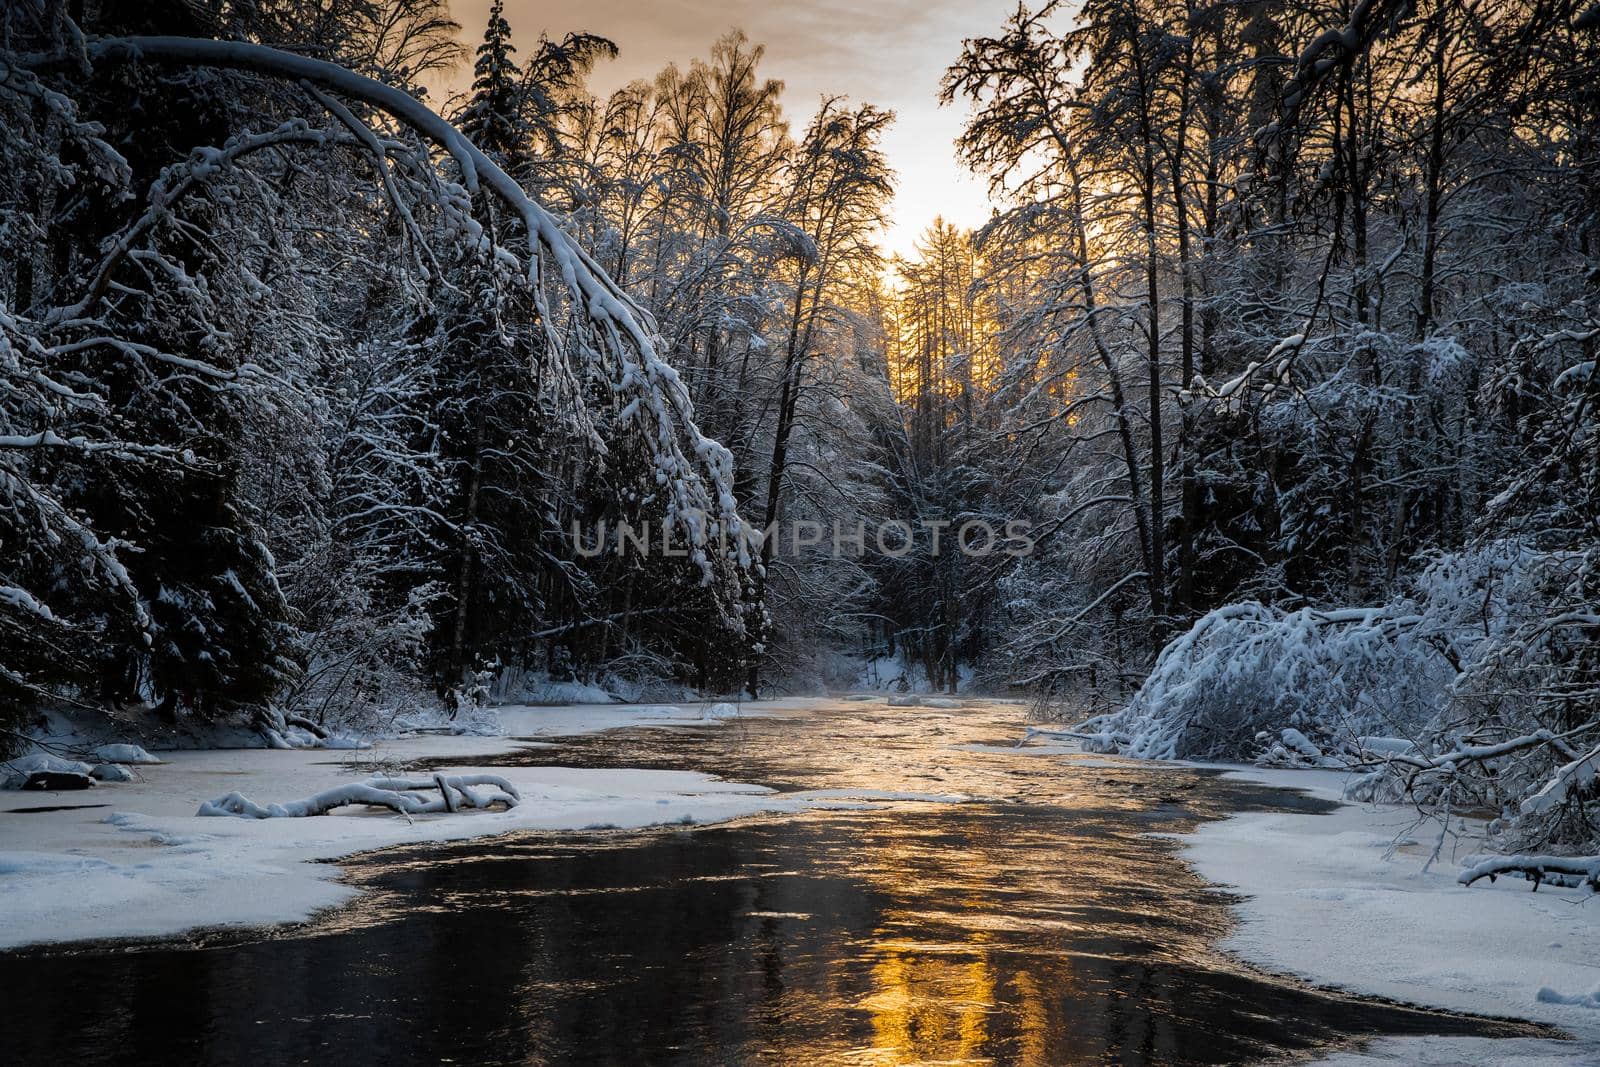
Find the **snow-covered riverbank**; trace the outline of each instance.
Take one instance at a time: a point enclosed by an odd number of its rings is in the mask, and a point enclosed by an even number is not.
[[[174,935],[199,928],[292,922],[351,899],[356,890],[339,882],[340,870],[326,861],[384,847],[464,839],[521,830],[566,830],[714,822],[760,813],[908,798],[904,796],[785,793],[682,771],[493,766],[494,757],[537,742],[517,739],[570,735],[628,726],[673,727],[705,722],[697,707],[589,706],[500,708],[501,737],[431,735],[378,742],[362,751],[232,749],[162,752],[163,764],[139,768],[138,780],[79,792],[4,791],[0,800],[0,948],[88,938]],[[426,758],[459,761],[450,773],[492,770],[510,780],[524,799],[512,809],[408,818],[353,807],[319,818],[248,819],[195,817],[200,804],[235,791],[262,803],[288,801]],[[815,701],[791,700],[745,705],[742,714],[803,714]],[[17,809],[57,805],[71,809],[26,813]]]
[[[1320,1061],[1338,1067],[1371,1064],[1466,1065],[1492,1063],[1523,1067],[1594,1067],[1600,1060],[1600,897],[1586,890],[1545,885],[1534,895],[1528,882],[1513,877],[1466,887],[1458,882],[1461,858],[1482,850],[1480,823],[1456,820],[1434,863],[1427,863],[1438,844],[1439,826],[1403,806],[1362,804],[1342,800],[1347,774],[1330,770],[1293,770],[1227,765],[1224,774],[1271,787],[1296,790],[1340,806],[1329,814],[1243,813],[1203,824],[1181,838],[1183,857],[1203,878],[1241,897],[1232,907],[1239,921],[1220,946],[1253,966],[1325,986],[1427,1007],[1551,1024],[1576,1039],[1391,1038]],[[1084,757],[1080,744],[1029,731],[1026,751],[1042,757],[1067,757],[1074,766],[1155,766],[1171,764],[1116,756]]]
[[[1569,1002],[1600,988],[1600,898],[1585,890],[1566,890],[1546,885],[1536,895],[1518,878],[1464,887],[1456,882],[1460,858],[1479,849],[1470,836],[1447,841],[1440,860],[1423,870],[1437,840],[1437,824],[1414,825],[1416,815],[1407,808],[1348,804],[1329,814],[1243,814],[1203,825],[1185,839],[1184,857],[1208,880],[1246,895],[1236,908],[1240,922],[1222,946],[1251,964],[1323,985],[1438,1008],[1539,1021],[1556,1025],[1579,1039],[1573,1042],[1422,1038],[1381,1041],[1362,1054],[1340,1054],[1328,1063],[1429,1063],[1600,1064],[1600,1010]],[[1322,799],[1340,800],[1344,775],[1329,771],[1281,771],[1239,767],[1228,773],[1264,784],[1303,790]]]

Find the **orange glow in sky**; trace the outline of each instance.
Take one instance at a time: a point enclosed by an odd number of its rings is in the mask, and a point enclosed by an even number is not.
[[[732,27],[743,28],[754,42],[766,44],[765,75],[785,82],[785,107],[793,128],[803,127],[823,93],[839,94],[896,111],[897,122],[885,140],[885,150],[898,176],[892,226],[884,241],[888,251],[910,256],[914,240],[938,215],[963,228],[981,225],[991,214],[985,187],[955,161],[953,143],[965,116],[964,106],[938,107],[937,90],[946,66],[958,57],[964,38],[996,32],[1015,5],[1014,0],[796,0],[789,2],[684,0],[505,0],[506,17],[525,54],[542,30],[554,38],[575,31],[597,33],[618,43],[619,59],[600,65],[589,84],[601,96],[637,78],[651,78],[670,61],[685,67],[691,59],[706,56],[713,41]],[[470,48],[480,41],[491,0],[452,0],[452,11]],[[470,67],[462,69],[451,86],[460,90],[470,81]]]

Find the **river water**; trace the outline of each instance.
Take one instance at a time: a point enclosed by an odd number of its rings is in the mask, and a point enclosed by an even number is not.
[[[1384,1034],[1514,1035],[1532,1027],[1431,1013],[1307,988],[1248,969],[1212,947],[1229,925],[1227,899],[1183,866],[1168,835],[1237,809],[1317,809],[1315,802],[1186,769],[1106,766],[1104,761],[1019,753],[1020,707],[975,701],[954,710],[843,703],[818,713],[691,728],[629,730],[569,738],[497,762],[691,769],[788,789],[969,795],[969,803],[899,802],[702,827],[574,834],[522,834],[455,845],[381,851],[340,864],[364,893],[354,904],[300,927],[177,942],[107,944],[0,955],[0,1054],[13,1063],[429,1063],[1118,1064],[1271,1062]]]

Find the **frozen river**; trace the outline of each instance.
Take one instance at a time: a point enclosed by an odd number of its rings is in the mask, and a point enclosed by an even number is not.
[[[812,714],[742,720],[725,726],[622,730],[567,739],[485,762],[689,769],[789,789],[964,794],[973,800],[757,817],[718,826],[558,834],[522,833],[458,844],[386,850],[340,863],[364,893],[355,903],[302,926],[181,941],[84,945],[0,955],[6,1058],[17,1063],[506,1063],[1063,1064],[1222,1063],[1277,1058],[1393,1034],[1530,1034],[1534,1027],[1437,1014],[1319,991],[1253,971],[1212,947],[1230,923],[1226,899],[1178,861],[1170,834],[1238,809],[1314,806],[1316,802],[1195,771],[1026,754],[1009,747],[1021,728],[1018,706],[972,702],[952,710],[844,703]]]

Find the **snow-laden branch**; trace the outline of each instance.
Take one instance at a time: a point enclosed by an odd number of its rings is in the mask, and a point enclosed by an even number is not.
[[[20,449],[51,448],[71,450],[86,453],[110,453],[121,458],[143,457],[175,460],[183,458],[183,450],[164,446],[139,444],[118,440],[90,440],[80,435],[65,439],[51,430],[46,429],[33,434],[20,435],[14,434],[0,435],[0,449]]]
[[[1544,882],[1549,881],[1562,886],[1575,887],[1586,884],[1592,889],[1600,892],[1600,856],[1510,855],[1506,856],[1470,857],[1458,878],[1460,884],[1468,886],[1485,877],[1492,882],[1500,875],[1517,875],[1532,881],[1534,892]]]
[[[17,610],[24,611],[42,621],[52,623],[58,621],[48,605],[38,600],[28,591],[19,587],[4,585],[0,585],[0,605],[5,605]]]
[[[342,124],[346,127],[367,152],[379,177],[389,201],[401,219],[406,233],[411,239],[418,255],[432,262],[431,250],[418,224],[396,185],[385,147],[375,133],[343,104],[312,85],[305,84],[307,91]]]
[[[521,218],[528,235],[527,279],[541,300],[541,257],[549,255],[579,314],[594,328],[615,361],[613,387],[636,418],[648,412],[651,421],[641,427],[656,464],[657,482],[669,493],[668,519],[677,522],[689,536],[692,557],[708,582],[711,577],[709,516],[716,516],[729,533],[741,565],[749,562],[749,542],[732,494],[732,457],[725,448],[697,431],[687,388],[674,368],[658,355],[651,318],[621,290],[561,226],[549,211],[529,197],[512,178],[446,120],[402,90],[325,61],[246,42],[162,36],[91,39],[85,53],[92,62],[158,61],[248,71],[325,88],[390,114],[441,146],[456,163],[468,192],[488,191]],[[561,337],[547,314],[540,317],[553,350],[560,351]],[[678,432],[688,439],[689,455],[678,445]],[[696,463],[701,464],[711,483],[705,486]]]
[[[1460,745],[1438,755],[1425,756],[1403,751],[1386,751],[1380,763],[1385,766],[1400,764],[1422,771],[1441,769],[1454,769],[1465,763],[1481,763],[1525,750],[1549,745],[1561,751],[1568,751],[1562,738],[1546,730],[1540,730],[1530,734],[1491,744],[1471,745]]]
[[[1149,577],[1145,571],[1136,571],[1126,575],[1114,583],[1093,601],[1073,616],[1062,623],[1056,632],[1056,637],[1064,636],[1071,628],[1079,624],[1092,612],[1126,585]]]
[[[236,136],[224,148],[199,148],[185,164],[170,169],[153,183],[149,193],[147,209],[111,242],[78,302],[53,309],[45,319],[54,326],[73,325],[86,317],[110,288],[116,271],[135,251],[139,241],[171,213],[173,206],[192,190],[216,174],[254,153],[289,144],[324,145],[330,136],[327,131],[312,129],[302,120],[291,120],[268,132]],[[228,377],[227,372],[189,360],[156,352],[146,346],[139,346],[140,353],[165,359],[212,377]],[[129,344],[104,337],[88,343]]]
[[[1258,374],[1269,374],[1277,385],[1286,385],[1289,381],[1289,371],[1294,361],[1306,344],[1306,333],[1297,333],[1279,341],[1262,361],[1251,361],[1240,374],[1217,386],[1211,386],[1201,375],[1196,375],[1189,387],[1180,393],[1180,399],[1187,402],[1197,397],[1228,402],[1247,389]]]
[[[1600,744],[1587,753],[1560,767],[1547,783],[1535,793],[1522,801],[1521,809],[1524,814],[1542,814],[1565,802],[1572,793],[1590,788],[1600,776]]]
[[[1277,127],[1292,126],[1298,119],[1299,112],[1311,91],[1338,66],[1351,63],[1379,34],[1394,11],[1407,9],[1406,0],[1359,0],[1350,10],[1346,24],[1323,31],[1305,47],[1296,61],[1294,76],[1285,89],[1283,101],[1285,115]]]

